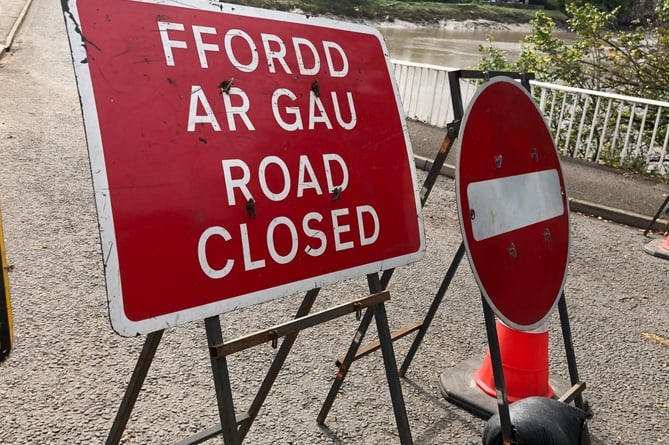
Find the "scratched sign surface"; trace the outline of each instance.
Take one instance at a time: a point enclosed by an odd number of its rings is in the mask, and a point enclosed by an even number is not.
[[[402,265],[422,258],[424,238],[410,144],[385,44],[377,31],[369,27],[205,1],[80,0],[63,3],[86,128],[100,227],[111,323],[120,335],[146,333],[353,277]]]

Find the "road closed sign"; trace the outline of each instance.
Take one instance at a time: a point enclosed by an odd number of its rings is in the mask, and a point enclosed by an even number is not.
[[[85,122],[101,236],[111,323],[119,334],[129,336],[146,333],[354,277],[410,263],[423,257],[424,240],[411,147],[387,51],[379,32],[369,27],[208,1],[106,0],[72,0],[63,4]]]
[[[499,318],[512,327],[521,330],[529,330],[541,326],[550,315],[562,292],[566,276],[569,242],[568,204],[559,159],[550,133],[533,99],[519,83],[505,78],[495,78],[482,86],[471,101],[462,123],[456,173],[456,195],[463,238],[472,269],[483,294]]]

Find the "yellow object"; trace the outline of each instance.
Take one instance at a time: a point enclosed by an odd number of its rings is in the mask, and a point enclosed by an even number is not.
[[[649,340],[664,346],[669,347],[669,339],[663,337],[653,333],[644,332],[642,335],[645,338]]]
[[[0,212],[0,254],[1,272],[0,287],[0,362],[4,361],[8,356],[11,350],[13,338],[11,308],[8,275],[8,266],[5,253],[4,237],[2,229],[2,217]]]

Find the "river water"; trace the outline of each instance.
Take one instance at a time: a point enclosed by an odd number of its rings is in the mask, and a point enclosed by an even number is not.
[[[529,25],[526,29],[518,27],[511,30],[495,29],[467,28],[466,24],[459,24],[455,30],[451,27],[412,27],[390,26],[375,26],[385,38],[392,59],[458,68],[475,68],[481,60],[481,54],[478,50],[479,45],[487,46],[486,36],[491,35],[494,39],[494,47],[509,53],[511,60],[515,60],[520,51],[520,43],[529,32]],[[573,36],[565,32],[554,34],[565,40],[573,40]]]

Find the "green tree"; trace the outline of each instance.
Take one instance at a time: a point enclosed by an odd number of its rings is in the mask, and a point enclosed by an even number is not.
[[[656,99],[669,100],[669,0],[659,0],[654,16],[644,23],[636,22],[632,29],[620,30],[616,27],[620,6],[608,11],[600,9],[589,3],[578,4],[572,3],[566,5],[569,29],[576,35],[575,42],[567,42],[555,36],[556,25],[552,19],[540,11],[531,23],[531,32],[522,44],[519,58],[515,61],[509,61],[507,53],[493,48],[491,38],[486,45],[480,45],[479,49],[482,54],[481,69],[533,72],[541,80],[590,89],[617,92],[623,94]]]

